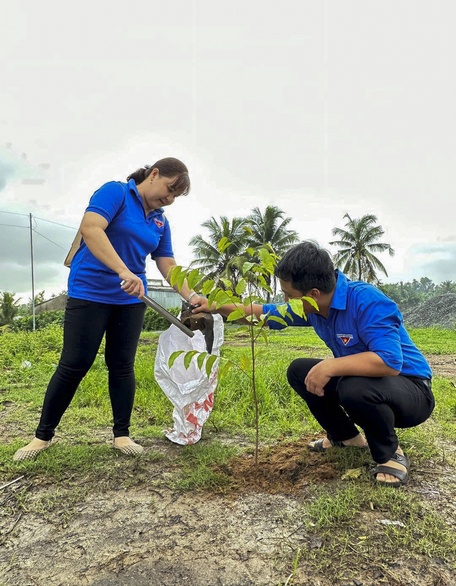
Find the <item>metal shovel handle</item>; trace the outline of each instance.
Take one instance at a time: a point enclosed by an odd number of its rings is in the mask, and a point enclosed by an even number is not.
[[[187,327],[178,319],[172,314],[150,297],[148,295],[144,295],[141,299],[146,305],[153,309],[168,321],[177,327],[189,337],[194,337],[194,332]]]

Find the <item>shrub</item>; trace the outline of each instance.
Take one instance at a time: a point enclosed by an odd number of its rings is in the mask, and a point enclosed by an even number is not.
[[[170,325],[168,321],[151,308],[147,308],[146,311],[143,326],[143,331],[162,331],[167,329]],[[167,310],[177,317],[181,311],[181,308],[172,308]]]
[[[42,329],[50,325],[58,325],[63,326],[64,314],[64,310],[54,310],[52,311],[45,311],[35,316],[35,329],[37,330]],[[16,332],[23,331],[33,331],[33,316],[27,316],[15,320],[9,325],[10,331]]]

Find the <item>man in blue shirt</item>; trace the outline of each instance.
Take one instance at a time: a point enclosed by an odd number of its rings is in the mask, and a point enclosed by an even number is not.
[[[374,286],[363,282],[350,281],[342,272],[335,270],[329,254],[313,242],[305,241],[288,251],[277,265],[276,270],[286,301],[300,299],[307,319],[300,317],[289,308],[285,318],[275,304],[255,305],[249,310],[258,317],[266,313],[270,329],[280,329],[288,325],[312,327],[333,353],[333,358],[322,359],[300,358],[290,364],[287,374],[290,385],[306,402],[310,410],[327,434],[325,438],[309,443],[308,448],[313,451],[323,452],[334,447],[369,447],[376,466],[370,474],[377,483],[397,487],[408,481],[409,461],[399,445],[395,429],[413,427],[425,421],[434,409],[434,399],[431,389],[431,370],[424,357],[411,340],[404,326],[402,316],[395,303]],[[228,316],[234,306],[224,306],[217,311]],[[279,321],[271,320],[274,315]]]

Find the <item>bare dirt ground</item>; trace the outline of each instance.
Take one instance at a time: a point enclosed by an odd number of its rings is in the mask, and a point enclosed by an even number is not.
[[[317,487],[324,487],[340,480],[341,472],[327,457],[307,452],[303,442],[281,443],[261,450],[259,472],[253,473],[251,453],[235,459],[224,469],[234,481],[224,492],[180,492],[171,488],[169,463],[181,447],[164,440],[151,440],[146,449],[164,452],[169,460],[151,461],[144,479],[144,471],[130,467],[127,473],[122,467],[122,455],[114,461],[119,470],[119,484],[104,487],[102,479],[73,476],[55,484],[25,477],[0,491],[0,586],[115,586],[278,586],[455,586],[456,578],[450,564],[424,555],[388,556],[372,547],[356,554],[344,570],[336,559],[333,566],[318,570],[305,559],[325,549],[325,542],[306,528],[302,512]],[[424,469],[412,468],[412,480],[405,489],[427,500],[431,509],[439,512],[456,532],[455,470],[443,461],[429,462]],[[365,514],[362,527],[354,528],[354,543],[366,538],[373,544],[381,531],[382,512],[373,510]],[[435,375],[448,377],[456,386],[456,355],[430,358]],[[24,509],[13,505],[26,493],[31,504]],[[293,563],[299,550],[302,554],[295,570]],[[454,452],[455,446],[444,446],[447,453]]]

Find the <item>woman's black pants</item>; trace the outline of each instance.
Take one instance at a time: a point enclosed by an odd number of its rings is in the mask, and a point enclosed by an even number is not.
[[[113,305],[69,298],[65,311],[63,348],[58,366],[50,381],[46,391],[41,417],[35,436],[42,440],[50,440],[54,435],[56,428],[74,396],[79,384],[92,365],[96,357],[104,335],[106,335],[105,346],[105,360],[108,370],[108,383],[114,423],[113,427],[114,437],[128,436],[135,391],[134,362],[146,306],[142,303],[123,305]]]
[[[386,463],[396,451],[398,446],[398,439],[394,428],[407,428],[416,426],[425,421],[431,414],[435,404],[430,381],[406,376],[365,377],[353,376],[333,377],[324,388],[324,396],[320,397],[307,391],[304,382],[308,372],[320,359],[295,359],[290,365],[287,372],[288,383],[306,402],[312,414],[326,432],[329,439],[333,441],[342,441],[355,437],[359,432],[356,425],[364,431],[374,461],[378,463]]]

